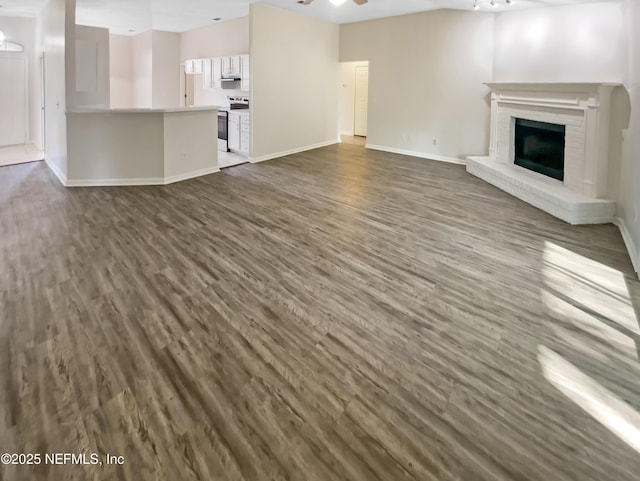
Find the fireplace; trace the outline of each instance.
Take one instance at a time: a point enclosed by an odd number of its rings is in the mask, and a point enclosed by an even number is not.
[[[515,118],[514,152],[514,164],[558,180],[563,181],[564,175],[565,125]]]
[[[491,126],[488,156],[467,156],[467,171],[528,203],[572,224],[607,223],[615,219],[615,202],[606,198],[608,194],[609,133],[610,121],[611,95],[617,85],[602,83],[523,83],[493,82],[487,84],[491,90]]]

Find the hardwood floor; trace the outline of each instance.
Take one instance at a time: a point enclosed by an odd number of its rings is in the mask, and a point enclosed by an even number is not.
[[[0,168],[0,453],[76,453],[124,456],[124,464],[0,466],[0,481],[43,480],[473,480],[636,481],[640,472],[640,328],[638,323],[639,287],[617,228],[611,225],[571,227],[465,173],[464,167],[372,151],[356,145],[342,144],[263,163],[230,168],[218,174],[163,187],[64,189],[43,162]]]

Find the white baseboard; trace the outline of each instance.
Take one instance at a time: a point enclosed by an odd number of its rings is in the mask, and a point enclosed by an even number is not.
[[[141,186],[166,185],[193,178],[220,172],[218,166],[169,177],[147,178],[117,179],[78,179],[66,181],[66,187],[90,187],[123,186]]]
[[[456,158],[437,155],[420,152],[412,151],[390,147],[371,144],[366,143],[365,147],[369,149],[405,155],[415,157],[438,161],[457,164],[462,165],[466,164],[465,160]]]
[[[629,253],[630,258],[635,271],[640,279],[640,246],[636,245],[628,229],[624,220],[618,217],[614,220],[614,224],[619,227],[622,236],[625,244]]]
[[[169,184],[190,179],[192,178],[199,177],[211,174],[220,172],[220,170],[217,166],[215,167],[211,167],[192,172],[164,178],[164,183]]]
[[[64,186],[68,186],[68,181],[66,175],[59,169],[57,165],[55,165],[45,154],[45,162],[46,164],[49,168],[59,180],[62,184]]]
[[[252,163],[257,163],[281,157],[319,148],[337,144],[341,142],[340,138],[339,139],[332,140],[320,143],[297,148],[272,154],[256,157],[250,157],[249,160]]]

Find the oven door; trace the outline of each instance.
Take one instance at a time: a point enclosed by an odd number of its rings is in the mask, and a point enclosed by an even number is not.
[[[228,112],[222,111],[218,111],[218,136],[217,134],[218,141],[218,150],[227,152],[229,151],[228,144]]]

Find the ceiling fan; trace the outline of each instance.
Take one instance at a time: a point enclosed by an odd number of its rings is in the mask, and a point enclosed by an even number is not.
[[[328,0],[332,3],[337,6],[341,5],[341,4],[345,3],[346,0]],[[304,5],[308,5],[312,3],[314,0],[299,0],[297,3]],[[358,5],[362,5],[367,3],[369,1],[367,0],[351,0]]]

